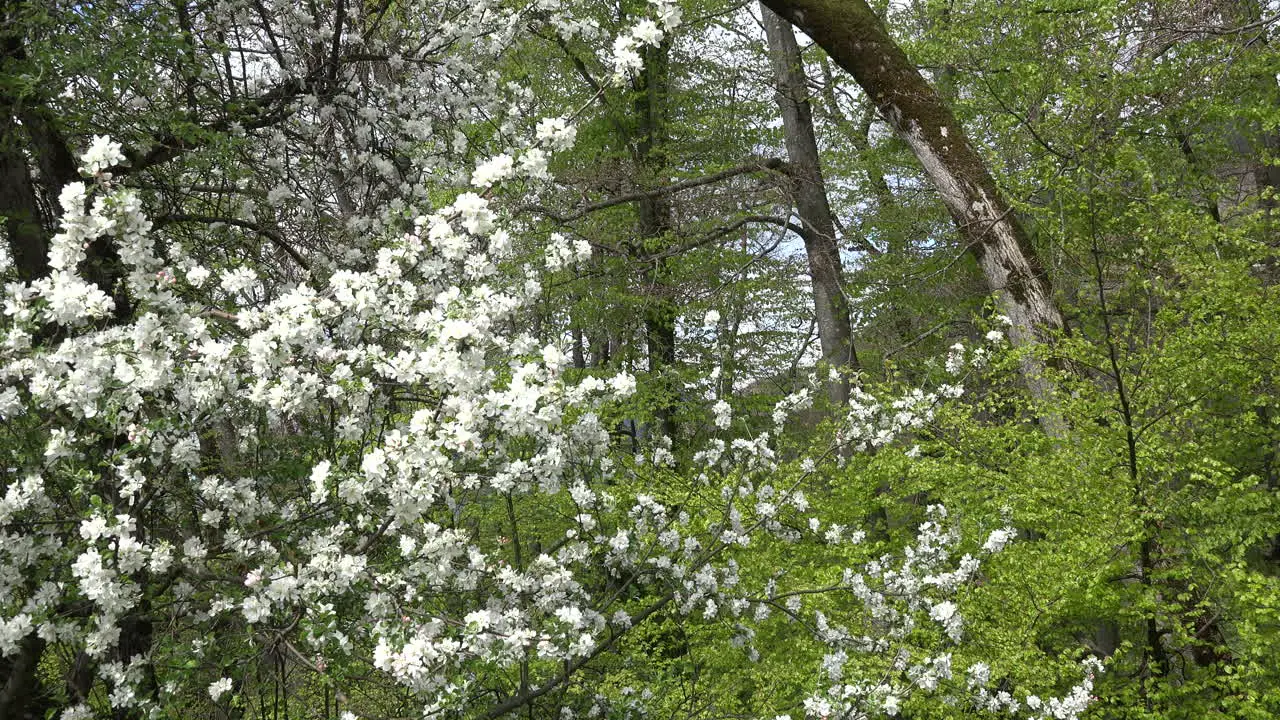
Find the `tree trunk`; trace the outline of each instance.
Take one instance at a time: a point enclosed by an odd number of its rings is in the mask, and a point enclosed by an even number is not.
[[[761,3],[763,22],[776,81],[776,100],[782,115],[785,142],[790,164],[790,172],[796,207],[803,226],[807,231],[803,238],[811,277],[816,319],[823,359],[832,369],[858,368],[858,362],[852,339],[852,326],[848,303],[844,293],[841,257],[821,166],[801,54],[790,25]],[[827,382],[828,394],[833,404],[842,405],[848,402],[849,380],[843,375],[839,380]]]
[[[656,413],[661,433],[674,441],[677,433],[675,413],[679,388],[671,374],[676,358],[676,320],[678,312],[670,297],[668,259],[660,256],[653,244],[671,231],[674,225],[670,196],[653,193],[638,200],[638,236],[642,245],[637,254],[644,266],[644,277],[650,297],[646,298],[644,316],[649,371],[654,387],[659,394]],[[669,44],[664,42],[657,47],[644,47],[644,67],[635,82],[635,132],[629,143],[642,182],[666,183],[668,163],[666,155],[669,70]]]
[[[4,215],[11,256],[20,279],[30,281],[49,275],[48,250],[59,212],[58,197],[64,187],[80,178],[75,158],[54,114],[38,94],[19,93],[17,88],[0,87],[0,215]],[[118,282],[125,274],[113,242],[109,237],[100,237],[89,246],[82,274],[115,300],[115,319],[122,322],[132,317],[132,303]],[[26,52],[23,19],[25,0],[7,0],[0,7],[0,64],[10,73],[26,72],[39,75],[37,68],[30,67]],[[47,218],[41,211],[41,199],[50,212]]]
[[[20,131],[14,120],[11,107],[6,98],[0,101],[0,213],[4,218],[9,254],[20,279],[28,282],[45,276],[49,273],[48,258],[48,243],[31,175],[20,142]]]
[[[38,666],[45,647],[45,642],[33,634],[24,637],[15,656],[7,658],[0,656],[0,717],[15,720],[42,720],[51,709],[38,675]]]
[[[23,98],[17,97],[18,88],[0,84],[0,214],[4,219],[10,257],[21,280],[30,281],[48,275],[48,243],[37,197],[36,188],[27,160],[24,129],[18,124]],[[0,5],[0,67],[6,75],[16,75],[25,68],[24,27],[21,21],[24,3],[8,1]]]
[[[988,170],[948,106],[889,35],[883,23],[865,0],[763,0],[768,6],[811,36],[863,88],[884,118],[918,158],[954,220],[967,247],[979,265],[990,290],[996,294],[1001,308],[1011,321],[1010,341],[1019,346],[1034,344],[1065,328],[1063,316],[1053,301],[1049,279],[1035,259],[1027,233],[999,191]],[[1028,361],[1023,370],[1033,394],[1043,400],[1051,389],[1038,362]]]

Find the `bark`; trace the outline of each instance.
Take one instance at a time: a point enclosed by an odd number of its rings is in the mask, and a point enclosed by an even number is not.
[[[25,145],[30,128],[24,128],[18,123],[24,101],[7,78],[19,75],[26,61],[21,13],[25,10],[23,2],[6,0],[0,4],[0,216],[3,216],[9,253],[20,280],[29,281],[48,275],[48,237],[38,195],[36,180],[28,163]],[[34,635],[27,635],[20,644],[17,653],[9,657],[0,657],[0,718],[42,718],[48,711],[48,698],[37,673],[46,643]],[[33,148],[39,158],[41,148]]]
[[[806,231],[804,240],[812,286],[816,320],[823,359],[829,366],[840,369],[858,367],[848,303],[843,290],[843,272],[833,216],[828,202],[800,50],[790,25],[761,3],[763,22],[776,82],[776,100],[782,115],[785,143],[788,155],[796,209]],[[834,404],[842,405],[848,402],[849,382],[847,376],[827,384],[829,398]]]
[[[660,395],[656,411],[661,433],[674,440],[677,432],[675,413],[678,386],[669,375],[676,359],[676,308],[669,297],[667,257],[647,257],[656,254],[651,246],[670,232],[674,224],[670,197],[664,194],[647,194],[638,200],[638,236],[643,244],[638,253],[645,264],[645,280],[651,295],[646,302],[644,316],[649,372]],[[644,49],[644,67],[635,84],[636,96],[634,107],[636,130],[631,142],[633,158],[644,180],[651,181],[656,177],[665,182],[668,163],[666,155],[669,69],[669,44]]]
[[[141,578],[143,589],[143,602],[138,611],[123,618],[120,624],[121,632],[117,650],[119,661],[127,665],[136,656],[148,657],[151,651],[154,639],[154,625],[147,589],[150,579],[144,571]],[[145,700],[156,700],[158,691],[158,685],[153,665],[147,662],[138,689],[138,696]],[[113,714],[113,720],[141,720],[144,716],[138,708],[116,708]]]
[[[575,325],[571,328],[572,344],[572,361],[574,369],[583,370],[587,368],[584,338],[582,327]]]
[[[50,709],[48,700],[37,675],[38,666],[45,647],[44,641],[32,634],[23,639],[16,654],[8,658],[0,658],[0,718],[19,720],[41,720]]]
[[[25,636],[18,644],[17,652],[6,656],[0,654],[0,720],[42,720],[53,713],[55,706],[53,694],[40,678],[39,667],[47,643],[33,632]],[[34,577],[25,577],[22,588],[18,589],[19,596],[30,597],[36,590],[39,583]]]
[[[1260,192],[1260,205],[1269,215],[1274,215],[1280,207],[1280,164],[1280,135],[1273,131],[1264,132],[1259,141],[1262,151],[1258,153],[1259,159],[1255,168],[1255,180]],[[1270,193],[1266,194],[1267,189]]]
[[[35,280],[48,274],[48,243],[33,180],[20,143],[20,132],[13,118],[12,108],[6,101],[0,108],[0,213],[4,218],[9,254],[22,281]]]
[[[78,164],[62,132],[58,127],[53,114],[45,104],[26,103],[20,106],[19,117],[30,139],[29,149],[34,157],[39,174],[40,190],[49,207],[57,211],[57,198],[66,185],[79,179]]]
[[[985,163],[966,136],[947,104],[889,35],[882,21],[864,0],[763,0],[769,7],[811,36],[839,66],[848,71],[876,105],[878,112],[915,154],[954,220],[967,247],[979,265],[988,286],[1011,321],[1010,341],[1022,347],[1044,341],[1065,327],[1063,316],[1054,302],[1048,277],[1033,255],[1027,232],[999,191]],[[1038,362],[1024,363],[1024,374],[1033,393],[1043,400],[1051,390]]]
[[[25,154],[26,133],[19,123],[19,114],[25,98],[18,97],[18,88],[9,82],[0,82],[0,213],[4,218],[9,253],[21,280],[29,281],[48,275],[47,255],[48,243],[33,176]],[[0,78],[16,77],[25,70],[26,58],[21,14],[25,10],[23,2],[8,0],[0,6]]]

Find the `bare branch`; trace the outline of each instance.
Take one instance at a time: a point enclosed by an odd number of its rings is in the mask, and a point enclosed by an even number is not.
[[[537,212],[561,223],[568,223],[595,212],[620,205],[672,194],[718,182],[740,175],[756,172],[767,171],[786,172],[786,163],[780,159],[770,158],[762,161],[743,164],[723,171],[657,188],[625,194],[588,205],[568,215],[561,215],[541,205],[526,205],[518,208],[516,212]]]
[[[153,218],[153,224],[159,227],[167,224],[180,223],[198,223],[211,224],[218,223],[250,230],[265,237],[287,254],[310,276],[311,272],[309,264],[297,250],[290,245],[278,231],[242,219],[214,216],[174,213]]]

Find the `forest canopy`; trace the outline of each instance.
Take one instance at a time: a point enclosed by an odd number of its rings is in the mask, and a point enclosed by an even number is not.
[[[1280,706],[1280,2],[1239,0],[0,0],[0,719],[654,719],[1021,718],[1036,719],[1277,718]]]

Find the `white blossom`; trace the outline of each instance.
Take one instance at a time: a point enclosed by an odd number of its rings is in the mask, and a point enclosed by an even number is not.
[[[505,154],[500,154],[478,165],[472,175],[471,184],[476,187],[487,187],[511,177],[514,173],[514,162],[512,156]]]
[[[221,699],[227,693],[231,691],[232,687],[232,679],[224,677],[210,684],[208,688],[208,692],[210,696],[215,702]]]
[[[95,175],[102,171],[119,164],[125,160],[121,144],[112,140],[107,136],[95,135],[91,143],[81,159],[80,171],[88,175]]]
[[[983,551],[990,553],[996,553],[1001,551],[1016,535],[1016,531],[1011,528],[1002,528],[991,532],[982,547]]]
[[[547,118],[539,121],[536,130],[536,137],[538,141],[543,143],[553,151],[563,151],[572,147],[576,139],[576,128],[563,118]]]
[[[714,419],[716,427],[722,430],[728,429],[732,421],[732,408],[725,400],[718,400],[713,407]]]

